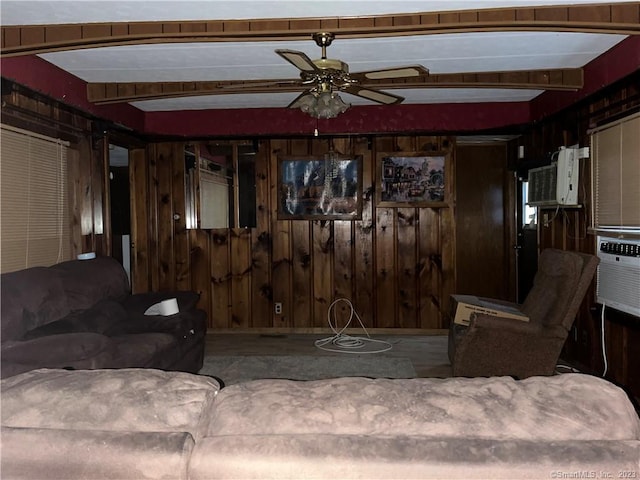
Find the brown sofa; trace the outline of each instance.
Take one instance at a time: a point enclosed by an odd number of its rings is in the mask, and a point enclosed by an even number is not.
[[[0,353],[2,378],[37,368],[57,368],[84,369],[137,367],[196,372],[202,367],[206,326],[206,313],[196,308],[199,295],[194,292],[159,292],[131,295],[126,272],[116,260],[110,257],[99,257],[89,260],[74,260],[47,267],[39,267],[3,274],[0,280],[1,296],[1,334]],[[168,316],[150,316],[144,314],[148,307],[168,298],[177,298],[179,313]]]
[[[568,374],[517,381],[510,377],[427,379],[395,379],[341,378],[313,381],[259,380],[231,385],[221,390],[213,378],[184,373],[142,369],[68,371],[42,369],[1,380],[1,465],[3,479],[136,479],[226,479],[466,479],[637,478],[640,474],[640,420],[625,392],[603,379],[579,374]]]

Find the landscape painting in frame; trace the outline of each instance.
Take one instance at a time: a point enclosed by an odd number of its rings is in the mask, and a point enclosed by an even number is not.
[[[393,153],[378,153],[380,171],[380,186],[378,200],[378,206],[412,206],[416,207],[425,206],[445,206],[445,195],[446,189],[445,177],[446,155],[418,152],[395,152]]]
[[[283,157],[278,160],[278,219],[282,220],[291,219],[356,220],[361,218],[361,200],[362,156],[347,157],[335,155],[320,157]]]

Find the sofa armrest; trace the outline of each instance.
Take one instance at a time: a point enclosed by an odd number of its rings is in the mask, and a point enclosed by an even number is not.
[[[111,431],[8,427],[2,426],[2,469],[3,477],[16,479],[55,478],[64,479],[111,478],[136,480],[141,478],[152,479],[187,479],[189,460],[195,443],[193,438],[188,432],[169,432]]]
[[[184,337],[206,331],[206,312],[199,310],[181,311],[178,313],[170,316],[154,315],[146,315],[139,313],[131,313],[127,321],[118,325],[119,329],[118,334],[124,334],[147,333],[153,332],[158,333],[169,333],[179,337]]]
[[[534,336],[549,338],[562,338],[566,337],[566,330],[558,326],[543,326],[539,324],[484,314],[472,314],[470,321],[469,329],[490,329],[500,331],[500,334],[506,334]]]
[[[167,299],[176,298],[180,312],[188,311],[195,309],[200,297],[199,293],[192,291],[171,291],[167,292],[151,292],[131,295],[121,302],[128,314],[138,314],[143,315],[146,310],[153,305]]]

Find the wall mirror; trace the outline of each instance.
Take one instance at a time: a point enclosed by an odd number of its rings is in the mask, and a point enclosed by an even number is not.
[[[255,160],[258,148],[258,142],[204,142],[185,146],[185,180],[187,228],[213,229],[218,228],[251,228],[256,226],[256,201]]]

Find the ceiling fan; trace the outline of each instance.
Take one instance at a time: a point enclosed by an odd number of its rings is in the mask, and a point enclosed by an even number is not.
[[[288,108],[299,108],[303,111],[317,118],[332,118],[345,111],[349,106],[339,97],[338,92],[344,92],[370,100],[385,105],[396,104],[404,101],[403,97],[378,90],[366,85],[371,80],[393,79],[425,76],[429,73],[427,69],[420,65],[398,67],[353,73],[349,72],[348,64],[340,60],[327,58],[326,49],[332,42],[335,34],[328,32],[320,32],[314,34],[312,38],[323,51],[320,59],[312,60],[304,53],[299,51],[283,49],[276,49],[276,53],[300,70],[300,79],[299,84],[307,89],[291,102]]]

